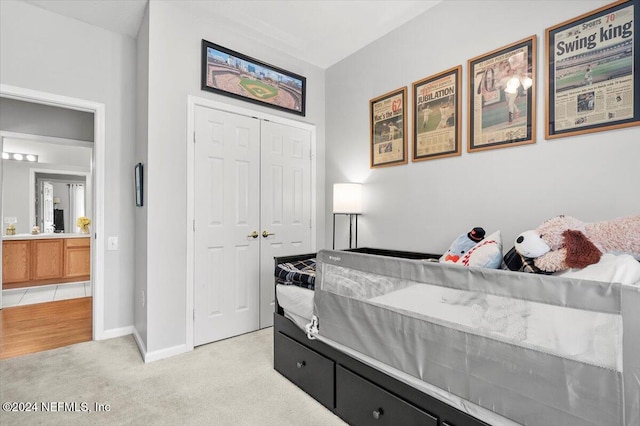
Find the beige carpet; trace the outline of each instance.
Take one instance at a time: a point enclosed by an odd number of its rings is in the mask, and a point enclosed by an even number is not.
[[[65,425],[149,425],[345,425],[341,420],[278,373],[273,368],[273,328],[259,331],[196,348],[193,352],[146,364],[142,360],[132,336],[128,336],[99,342],[87,342],[49,351],[0,361],[0,399],[2,403],[11,402],[47,403],[58,402],[57,406],[62,410],[64,403],[75,403],[78,410],[86,408],[92,412],[0,412],[0,425],[60,424]],[[109,405],[109,411],[95,412],[95,403]]]

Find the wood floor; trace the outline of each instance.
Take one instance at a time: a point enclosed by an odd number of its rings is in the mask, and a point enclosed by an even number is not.
[[[76,343],[92,340],[92,297],[80,298],[0,309],[0,359],[3,359],[65,346]]]

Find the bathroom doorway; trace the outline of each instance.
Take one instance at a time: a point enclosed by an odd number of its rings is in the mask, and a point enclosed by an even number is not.
[[[89,265],[87,279],[73,291],[68,287],[54,290],[60,299],[31,305],[6,307],[1,310],[2,322],[0,358],[23,354],[7,350],[12,341],[21,340],[14,336],[10,326],[14,320],[44,320],[43,327],[49,326],[60,331],[60,322],[51,321],[52,313],[56,312],[59,320],[71,312],[74,319],[83,319],[83,325],[71,337],[58,335],[55,342],[43,342],[39,346],[30,335],[31,347],[26,353],[63,346],[81,341],[100,339],[103,333],[103,292],[104,268],[101,261],[104,257],[104,252],[97,240],[103,225],[100,220],[104,213],[103,201],[104,151],[104,105],[4,85],[0,86],[0,101],[17,100],[37,106],[49,106],[70,111],[88,113],[91,121],[91,141],[55,136],[43,136],[34,131],[35,142],[11,129],[0,128],[3,152],[19,151],[26,146],[13,145],[12,151],[7,151],[7,138],[22,139],[27,144],[54,145],[64,152],[48,157],[51,153],[43,154],[37,168],[44,168],[45,180],[51,182],[54,178],[45,174],[62,174],[66,176],[81,176],[82,183],[64,183],[64,185],[84,185],[86,216],[92,220],[91,233],[62,242],[62,249],[69,249],[72,254],[63,259],[62,268],[72,269],[84,261]],[[20,203],[21,208],[27,211],[25,215],[9,213],[6,208],[7,185],[23,185],[7,176],[7,169],[3,163],[1,180],[3,204],[2,214],[3,247],[9,222],[13,222],[15,232],[30,235],[39,218],[36,212],[36,174],[26,183],[27,189],[18,193],[31,201]],[[82,166],[66,163],[76,161],[78,157],[70,153],[78,147],[88,149],[88,170]],[[64,157],[64,167],[42,165],[55,163],[55,155]],[[70,219],[62,220],[65,235],[68,228],[76,230]],[[62,205],[62,197],[52,193],[51,202],[59,200]],[[36,307],[43,308],[47,312],[45,316],[35,311]],[[46,232],[52,237],[60,237],[53,227],[54,233]],[[5,254],[3,249],[3,278],[5,274]],[[40,286],[53,288],[54,282]],[[0,303],[6,306],[6,298],[0,298]],[[24,315],[25,309],[32,309],[31,313]],[[76,292],[79,297],[69,297]],[[20,297],[25,303],[29,298]]]

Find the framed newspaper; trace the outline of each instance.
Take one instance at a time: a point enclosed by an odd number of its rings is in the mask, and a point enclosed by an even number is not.
[[[458,66],[413,83],[412,87],[413,97],[413,135],[412,162],[461,155],[460,137],[461,133],[461,81],[462,67]]]
[[[640,64],[635,41],[637,37],[637,23],[640,16],[640,0],[622,0],[546,29],[545,53],[547,65],[545,70],[546,90],[546,113],[545,135],[548,139],[640,125],[640,86],[639,81]]]
[[[468,148],[469,152],[535,143],[536,117],[536,35],[529,37],[472,59],[468,60],[469,78],[469,111]]]
[[[370,160],[371,168],[390,166],[407,163],[407,147],[406,104],[407,88],[406,86],[370,100]]]

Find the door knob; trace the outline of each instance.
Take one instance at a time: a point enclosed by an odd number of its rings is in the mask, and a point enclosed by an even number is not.
[[[266,238],[271,235],[275,235],[275,233],[271,233],[271,232],[265,230],[265,231],[262,232],[262,236],[265,238]]]
[[[258,238],[259,235],[257,231],[253,231],[253,233],[249,234],[247,237]]]

